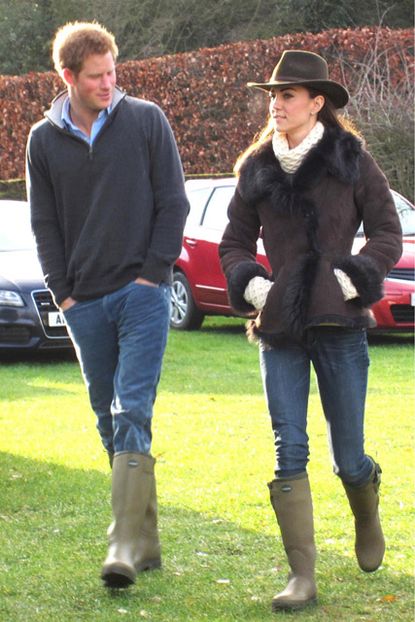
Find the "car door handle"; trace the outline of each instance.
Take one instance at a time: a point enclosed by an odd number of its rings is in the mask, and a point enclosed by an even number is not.
[[[197,245],[197,240],[193,238],[187,238],[186,236],[185,241],[188,245],[192,247],[196,247]]]

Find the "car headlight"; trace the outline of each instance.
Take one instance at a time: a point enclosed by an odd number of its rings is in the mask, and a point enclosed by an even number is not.
[[[21,296],[16,292],[8,290],[0,290],[0,305],[20,307],[24,306],[24,302]]]

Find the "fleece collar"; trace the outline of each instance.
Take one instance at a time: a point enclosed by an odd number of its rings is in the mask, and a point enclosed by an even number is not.
[[[62,113],[65,101],[68,96],[67,90],[66,90],[59,93],[54,99],[49,110],[45,112],[45,117],[54,125],[62,129],[65,129],[65,125],[62,118]],[[118,87],[115,87],[114,95],[111,106],[111,115],[118,105],[125,97],[127,94]]]
[[[309,152],[295,173],[291,175],[284,172],[275,156],[273,151],[271,138],[250,155],[241,167],[239,185],[241,193],[245,200],[250,203],[255,203],[274,194],[276,190],[280,192],[285,189],[289,192],[304,193],[317,185],[325,175],[330,175],[347,184],[354,184],[359,176],[359,164],[362,153],[362,145],[360,140],[350,133],[339,128],[327,127],[321,140]]]

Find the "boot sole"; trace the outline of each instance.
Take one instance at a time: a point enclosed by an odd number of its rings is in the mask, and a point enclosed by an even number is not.
[[[358,562],[359,568],[366,573],[373,573],[377,571],[382,564],[382,562],[381,561],[378,565],[371,567],[361,565],[358,560]]]
[[[288,611],[295,611],[315,606],[317,603],[317,598],[315,597],[304,602],[291,602],[293,603],[285,602],[272,602],[272,612],[277,612],[285,610]]]
[[[135,583],[135,574],[128,569],[123,567],[118,567],[114,564],[111,568],[105,569],[102,571],[101,578],[104,582],[105,587],[111,588],[115,588],[120,589],[125,588]]]

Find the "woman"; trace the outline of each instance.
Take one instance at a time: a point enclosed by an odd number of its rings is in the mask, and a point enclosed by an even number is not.
[[[275,478],[268,486],[291,571],[287,587],[273,598],[273,610],[302,608],[316,601],[314,536],[312,502],[307,472],[308,455],[307,416],[311,362],[315,370],[327,427],[334,471],[342,481],[354,515],[356,532],[355,549],[360,568],[368,572],[376,570],[382,562],[385,546],[378,513],[378,493],[381,469],[364,451],[363,422],[369,360],[367,350],[366,328],[375,325],[369,306],[382,297],[382,281],[401,255],[401,229],[386,179],[357,136],[345,128],[335,112],[348,103],[348,93],[343,86],[329,79],[327,64],[323,58],[311,52],[291,50],[284,52],[268,82],[247,85],[268,91],[270,120],[258,141],[249,147],[236,165],[240,178],[229,208],[229,221],[220,246],[221,263],[227,278],[230,301],[237,312],[255,316],[248,331],[259,341],[261,373],[275,439],[276,459]],[[256,242],[261,232],[272,275],[256,260]],[[352,242],[362,220],[367,241],[358,255],[351,255]]]

